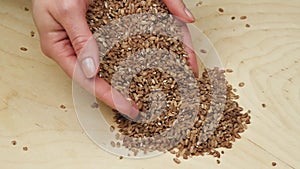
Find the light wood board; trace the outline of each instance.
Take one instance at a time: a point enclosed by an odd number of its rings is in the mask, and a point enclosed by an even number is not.
[[[38,36],[31,37],[30,32],[36,30],[30,13],[31,7],[30,0],[0,0],[0,7],[0,165],[0,169],[42,169],[76,169],[87,168],[91,169],[108,168],[148,169],[159,168],[201,168],[248,169],[280,168],[285,169],[300,168],[300,33],[300,0],[223,0],[203,1],[202,5],[197,7],[198,0],[187,1],[187,5],[191,8],[197,19],[196,25],[207,35],[215,46],[225,67],[233,69],[234,73],[228,75],[228,79],[238,90],[240,97],[239,103],[246,109],[251,109],[252,122],[247,131],[242,135],[242,139],[234,143],[233,149],[225,151],[225,155],[221,157],[221,164],[217,165],[216,160],[211,157],[197,157],[177,165],[172,160],[173,156],[166,154],[158,157],[141,160],[121,159],[104,151],[94,144],[85,134],[78,123],[72,102],[71,87],[71,81],[57,65],[40,52]],[[241,88],[237,87],[239,82],[245,82],[245,87]],[[29,49],[25,52],[19,49],[23,46]],[[220,14],[217,9],[224,8],[224,13]],[[13,146],[10,141],[17,140],[17,145]],[[277,162],[277,166],[272,168],[272,161]],[[243,15],[247,16],[246,20],[238,19]],[[60,108],[61,103],[66,106],[65,110]],[[28,151],[22,151],[24,146],[28,146]],[[29,11],[24,11],[25,7],[29,7]],[[250,24],[250,29],[244,26]],[[266,108],[261,107],[264,102]],[[231,21],[232,16],[237,18]]]

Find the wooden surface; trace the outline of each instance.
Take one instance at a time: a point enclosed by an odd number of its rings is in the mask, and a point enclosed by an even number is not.
[[[226,150],[220,165],[216,165],[216,160],[210,157],[200,157],[185,161],[178,165],[172,161],[173,156],[167,154],[158,157],[142,160],[120,159],[100,149],[85,135],[78,122],[74,111],[71,92],[71,81],[54,62],[42,55],[39,48],[38,36],[30,37],[30,30],[36,31],[31,16],[30,0],[0,0],[0,132],[0,169],[40,169],[44,169],[119,168],[149,169],[156,168],[201,168],[248,169],[279,168],[287,169],[294,168],[300,168],[300,76],[300,0],[243,0],[225,0],[203,1],[202,5],[196,7],[197,0],[187,1],[188,5],[197,17],[197,24],[211,40],[220,54],[223,64],[228,68],[232,68],[235,72],[227,76],[229,80],[237,89],[240,96],[240,103],[246,110],[251,109],[252,122],[242,139],[236,142],[231,150]],[[245,88],[238,88],[238,82],[245,82]],[[225,10],[221,15],[217,9],[221,7]],[[23,46],[29,49],[25,52],[19,49]],[[14,147],[11,143],[12,139],[18,141]],[[272,161],[277,162],[277,166],[272,168]],[[243,15],[247,16],[246,20],[238,19]],[[65,110],[60,108],[61,103],[66,106]],[[28,151],[23,151],[24,146],[28,146]],[[30,11],[25,11],[23,7],[28,7]],[[246,28],[244,24],[249,24],[251,28]],[[231,21],[232,16],[237,18]],[[262,107],[263,102],[267,107]]]

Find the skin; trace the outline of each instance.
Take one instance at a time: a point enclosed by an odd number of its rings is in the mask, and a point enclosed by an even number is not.
[[[134,118],[138,115],[138,110],[119,93],[112,88],[106,81],[100,78],[95,78],[98,71],[99,60],[98,49],[96,42],[92,37],[92,34],[89,29],[85,16],[90,0],[32,0],[33,8],[33,17],[39,33],[42,52],[57,63],[67,75],[73,79],[88,91],[94,94],[97,98],[118,111],[123,113],[129,117]],[[184,23],[189,23],[194,22],[194,18],[185,7],[184,3],[180,0],[162,0],[168,7],[172,14]],[[195,73],[197,76],[198,72],[196,58],[192,48],[190,36],[187,28],[185,24],[183,24],[182,28],[184,35],[184,42],[186,45],[185,49],[189,55],[189,62]]]

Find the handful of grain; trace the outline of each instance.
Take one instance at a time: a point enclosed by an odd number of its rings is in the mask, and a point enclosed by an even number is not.
[[[145,153],[156,150],[161,151],[168,150],[177,157],[182,156],[185,160],[189,157],[209,154],[219,158],[220,154],[216,149],[221,147],[232,148],[232,142],[242,137],[238,134],[245,131],[250,123],[250,117],[248,113],[242,113],[243,109],[237,103],[238,96],[233,93],[231,85],[226,81],[224,71],[217,68],[211,69],[204,69],[202,75],[198,78],[191,77],[192,72],[187,63],[187,54],[184,50],[180,26],[175,18],[171,16],[165,5],[158,0],[96,0],[91,4],[87,14],[87,18],[91,30],[96,37],[102,55],[99,76],[103,78],[121,93],[127,96],[136,103],[141,113],[136,121],[132,121],[116,113],[114,119],[118,126],[119,134],[115,137],[121,141],[123,146],[133,151],[135,155],[140,151]],[[107,26],[115,32],[109,35],[108,30],[102,28]],[[126,76],[125,71],[134,72],[132,76]],[[189,104],[184,104],[182,100],[188,100]],[[158,68],[162,63],[166,68]],[[179,88],[187,82],[183,90]],[[175,74],[169,73],[173,71],[180,72]],[[157,109],[152,108],[154,102]],[[141,66],[136,66],[137,62]],[[178,163],[178,159],[173,160]]]

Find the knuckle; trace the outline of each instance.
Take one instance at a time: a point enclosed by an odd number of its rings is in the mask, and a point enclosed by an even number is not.
[[[88,40],[88,38],[84,35],[77,35],[75,36],[71,39],[71,40],[73,47],[77,55],[79,55],[79,54],[84,47],[85,47],[86,43]]]
[[[59,6],[59,11],[61,16],[66,16],[72,13],[77,12],[79,11],[77,10],[80,10],[83,4],[81,3],[84,1],[80,0],[62,0],[60,5]]]
[[[59,10],[61,15],[64,16],[69,14],[73,12],[75,12],[73,11],[77,8],[75,7],[79,4],[76,4],[76,1],[78,0],[69,1],[71,0],[62,0],[60,6],[59,5],[60,10]]]

